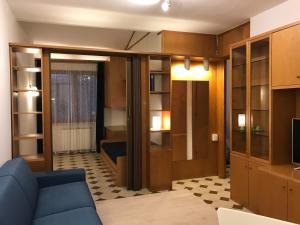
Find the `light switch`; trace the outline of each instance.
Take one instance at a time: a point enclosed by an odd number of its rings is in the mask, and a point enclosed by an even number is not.
[[[214,142],[218,142],[219,136],[218,138],[218,134],[214,133],[213,133],[211,138],[212,138],[213,143]]]

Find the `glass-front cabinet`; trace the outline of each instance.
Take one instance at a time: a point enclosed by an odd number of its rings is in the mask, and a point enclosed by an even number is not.
[[[269,92],[270,91],[269,84],[269,38],[265,38],[254,42],[250,42],[250,125],[251,129],[250,144],[250,150],[251,156],[267,160],[269,159]]]
[[[231,147],[232,151],[234,151],[242,153],[246,153],[246,137],[247,131],[246,127],[247,123],[246,119],[247,111],[247,100],[246,95],[247,91],[246,82],[246,70],[247,66],[246,59],[246,45],[243,45],[232,49],[232,59],[231,63],[232,67],[231,74],[231,131]]]
[[[265,37],[257,40],[251,40],[242,44],[232,48],[231,53],[231,148],[232,152],[237,152],[268,161],[270,158],[270,148],[269,144],[270,134],[270,90],[269,57],[270,53],[270,44],[269,37]]]

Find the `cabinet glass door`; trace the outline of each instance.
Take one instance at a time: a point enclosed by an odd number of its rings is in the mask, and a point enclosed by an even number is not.
[[[232,79],[231,84],[232,82],[231,88],[232,86],[231,96],[232,100],[231,104],[232,110],[231,126],[232,134],[231,133],[232,141],[232,151],[238,151],[236,152],[246,153],[246,124],[247,126],[246,119],[246,45],[244,45],[239,47],[232,49]]]
[[[251,137],[250,152],[252,156],[267,160],[269,159],[269,38],[251,43],[251,52],[250,61],[251,65],[250,70],[250,113],[251,133]]]

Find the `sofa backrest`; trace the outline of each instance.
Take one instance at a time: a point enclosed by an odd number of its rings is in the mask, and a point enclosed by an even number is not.
[[[15,179],[11,176],[4,176],[0,178],[0,225],[32,225],[33,211],[23,191],[20,186]]]
[[[36,207],[37,198],[38,198],[39,189],[37,181],[33,173],[28,165],[24,159],[18,158],[19,159],[15,159],[7,161],[0,169],[0,178],[2,177],[9,176],[13,178],[20,187],[22,191],[23,191],[32,210],[34,211]]]

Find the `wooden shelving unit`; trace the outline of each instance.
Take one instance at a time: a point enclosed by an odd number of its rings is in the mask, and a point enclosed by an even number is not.
[[[246,90],[247,92],[246,83],[246,44],[243,44],[232,50],[232,59],[231,66],[232,64],[231,89],[231,112],[232,110],[231,117],[231,147],[232,151],[241,153],[245,154],[247,153],[246,144],[246,137],[247,133],[246,124],[247,126],[246,119],[247,115],[246,106]],[[241,123],[243,119],[245,119],[242,125]]]
[[[149,56],[149,114],[150,118],[149,119],[150,128],[149,133],[149,172],[148,187],[152,190],[163,190],[170,189],[172,176],[171,167],[172,156],[171,133],[171,110],[170,106],[171,100],[171,78],[170,69],[171,61],[170,57],[162,56]]]
[[[270,140],[269,136],[270,124],[270,94],[269,57],[270,53],[269,48],[269,38],[265,38],[257,41],[250,42],[249,46],[250,50],[250,60],[251,64],[250,69],[250,127],[251,131],[250,142],[250,156],[260,159],[268,161],[270,158]]]
[[[43,69],[44,63],[43,50],[39,48],[29,48],[17,46],[10,46],[11,70],[11,109],[12,113],[11,117],[12,123],[12,154],[13,158],[20,157],[25,158],[34,171],[43,171],[52,169],[51,150],[51,132],[49,129],[45,130],[45,105],[44,86],[46,85],[49,90],[50,82],[45,83],[48,78],[49,74],[45,78]],[[47,107],[48,116],[50,115],[49,108]],[[49,68],[44,70],[49,72]]]
[[[260,38],[235,45],[231,50],[231,144],[231,198],[237,202],[256,212],[257,194],[256,188],[257,184],[257,169],[261,166],[266,166],[271,164],[271,147],[270,143],[271,137],[270,127],[271,113],[271,99],[269,66],[270,52],[270,39],[268,35]]]

